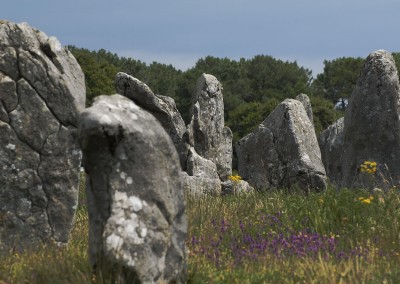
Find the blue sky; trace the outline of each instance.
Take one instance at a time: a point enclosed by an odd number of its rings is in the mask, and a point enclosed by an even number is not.
[[[103,48],[121,55],[141,60],[150,63],[154,61],[170,64],[184,70],[193,66],[199,58],[209,55],[234,59],[249,58],[259,54],[265,54],[284,60],[296,61],[301,65],[312,70],[314,76],[323,70],[323,61],[345,56],[364,57],[378,49],[385,49],[392,52],[400,51],[400,0],[227,0],[75,0],[62,1],[56,0],[0,0],[0,19],[5,19],[15,22],[26,22],[52,36],[56,36],[64,45],[70,44],[94,50]]]

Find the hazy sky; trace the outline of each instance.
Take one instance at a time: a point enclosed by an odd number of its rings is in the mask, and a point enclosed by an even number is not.
[[[347,56],[357,56],[366,57],[369,53],[378,49],[385,49],[392,52],[400,51],[400,0],[140,0],[69,0],[65,1],[53,0],[0,0],[0,18],[16,22],[26,22],[50,35],[57,37],[63,45],[69,44],[94,50],[103,48],[123,56],[131,57],[150,63],[154,61],[170,64],[184,70],[193,66],[197,59],[209,55],[234,59],[249,58],[259,54],[269,55],[284,60],[297,61],[300,65],[313,70],[314,75],[323,70],[323,60]]]

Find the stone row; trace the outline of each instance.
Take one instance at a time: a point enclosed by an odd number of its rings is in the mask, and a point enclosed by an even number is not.
[[[243,180],[232,177],[232,132],[224,123],[223,87],[213,75],[201,74],[192,97],[190,124],[185,124],[172,98],[154,94],[146,84],[126,73],[118,73],[115,80],[117,95],[97,97],[90,108],[85,109],[85,87],[83,74],[73,55],[54,38],[26,25],[2,21],[0,27],[0,168],[0,253],[12,248],[18,250],[51,242],[66,244],[72,228],[77,205],[80,165],[84,167],[86,174],[86,190],[89,215],[89,252],[91,265],[105,270],[122,267],[119,279],[126,283],[137,281],[148,283],[167,281],[182,283],[186,282],[187,256],[185,245],[187,231],[184,192],[195,195],[210,194],[214,195],[280,188],[322,191],[327,188],[327,178],[339,187],[360,187],[377,186],[376,181],[366,185],[366,174],[374,173],[381,183],[390,186],[399,184],[400,168],[397,162],[400,155],[399,80],[393,57],[387,51],[378,51],[368,56],[344,116],[325,130],[317,140],[314,129],[311,105],[308,95],[300,94],[294,99],[286,99],[252,132],[237,142],[238,170]],[[359,166],[366,161],[377,166],[366,173]]]

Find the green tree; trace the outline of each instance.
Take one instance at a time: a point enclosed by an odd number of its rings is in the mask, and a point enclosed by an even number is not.
[[[246,135],[254,130],[260,123],[264,121],[269,114],[273,111],[280,102],[280,101],[274,98],[272,98],[262,102],[252,102],[244,103],[237,107],[236,109],[232,110],[229,116],[231,118],[225,123],[229,126],[233,133],[233,139],[234,143],[235,143]]]
[[[168,96],[176,100],[177,99],[176,94],[177,84],[178,80],[181,75],[182,71],[175,69],[172,65],[168,65],[162,64],[154,62],[148,66],[145,72],[143,72],[144,76],[140,79],[145,83],[151,88],[154,93],[159,94],[164,96]]]
[[[71,46],[70,49],[77,59],[85,75],[87,91],[87,102],[89,106],[95,96],[104,94],[109,95],[114,93],[114,79],[117,72],[125,72],[137,78],[148,85],[154,93],[171,97],[175,99],[177,106],[186,123],[189,123],[191,102],[197,79],[203,73],[213,74],[222,83],[223,87],[225,114],[225,123],[232,128],[235,141],[249,133],[263,121],[276,106],[280,102],[287,98],[292,98],[301,93],[311,94],[311,71],[300,66],[295,62],[287,62],[264,55],[259,55],[249,59],[234,60],[209,56],[199,59],[193,68],[183,72],[169,65],[154,62],[148,65],[138,60],[118,56],[103,49],[92,51]],[[323,93],[315,91],[311,99],[313,106],[317,132],[333,122],[336,114],[332,103],[322,99]],[[327,72],[313,86],[313,90],[319,90],[315,86],[321,86],[322,82],[331,82],[331,72]],[[328,71],[330,66],[328,61]]]
[[[246,101],[261,101],[265,99],[273,97],[282,100],[286,98],[292,98],[301,93],[309,93],[311,81],[312,79],[310,70],[298,66],[296,62],[291,62],[278,60],[270,56],[262,55],[258,55],[244,63],[244,67],[251,91],[251,94],[247,94]]]
[[[334,108],[334,104],[330,101],[322,97],[318,96],[310,96],[311,105],[312,105],[314,125],[317,136],[330,125],[333,124],[336,120],[344,115],[344,111],[339,111]]]
[[[330,61],[326,60],[324,62],[324,69],[323,73],[319,74],[312,85],[314,95],[323,97],[329,100],[334,104],[339,104],[341,109],[345,109],[347,100],[350,96],[355,86],[361,70],[364,60],[361,58],[344,57],[336,59]]]
[[[98,57],[92,52],[86,49],[79,49],[69,45],[69,49],[73,54],[80,65],[83,72],[85,76],[86,92],[87,99],[86,100],[86,105],[89,106],[92,102],[95,97],[101,95],[110,95],[115,93],[114,82],[115,75],[118,71],[117,67],[110,63],[106,60],[100,57]]]

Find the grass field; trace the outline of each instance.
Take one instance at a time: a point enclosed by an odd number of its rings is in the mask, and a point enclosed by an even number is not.
[[[363,190],[340,190],[330,189],[322,193],[310,193],[275,191],[234,196],[192,198],[187,196],[187,214],[189,222],[187,245],[189,252],[189,283],[400,283],[400,192],[396,187],[384,192],[375,192]],[[16,253],[12,252],[0,259],[0,283],[111,283],[107,276],[97,274],[95,278],[87,261],[88,235],[88,222],[86,209],[83,204],[78,211],[75,225],[70,243],[67,247],[45,246],[37,252]]]

